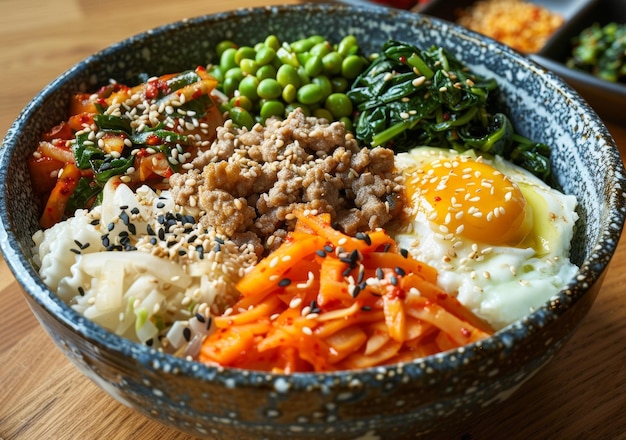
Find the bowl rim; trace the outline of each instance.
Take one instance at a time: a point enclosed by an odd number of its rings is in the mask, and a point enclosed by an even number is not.
[[[440,19],[413,12],[366,6],[354,6],[342,4],[298,4],[239,9],[185,19],[142,32],[118,42],[80,61],[47,85],[27,104],[8,131],[0,149],[0,208],[6,208],[6,179],[11,155],[15,149],[21,128],[44,102],[51,97],[56,89],[93,63],[137,42],[149,40],[152,36],[169,32],[181,26],[195,26],[233,19],[246,14],[285,13],[318,12],[327,14],[336,11],[415,20],[419,18],[476,44],[493,47],[522,66],[544,76],[547,81],[578,106],[589,122],[596,125],[600,135],[607,143],[613,179],[609,183],[610,198],[606,201],[611,209],[602,219],[598,240],[590,257],[582,263],[576,277],[556,295],[536,310],[484,340],[462,347],[400,364],[394,364],[357,370],[346,370],[330,372],[282,374],[207,365],[166,354],[114,334],[87,319],[69,307],[46,286],[23,253],[11,226],[11,219],[6,209],[0,209],[0,248],[7,263],[24,292],[56,320],[88,341],[130,358],[150,369],[166,374],[173,373],[191,377],[196,380],[222,383],[227,386],[242,385],[257,387],[272,387],[286,379],[290,390],[309,390],[316,387],[348,387],[354,378],[376,377],[385,372],[393,374],[401,369],[403,375],[414,379],[424,377],[427,371],[444,372],[453,370],[471,358],[472,352],[495,353],[505,350],[556,319],[583,296],[590,286],[599,280],[616,249],[626,216],[625,196],[626,178],[621,158],[614,142],[606,127],[592,109],[560,78],[508,47],[468,30]]]

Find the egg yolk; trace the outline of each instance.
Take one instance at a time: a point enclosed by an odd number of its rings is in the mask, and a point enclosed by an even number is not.
[[[414,201],[414,207],[425,213],[428,219],[438,225],[439,230],[443,235],[452,234],[485,244],[516,246],[521,243],[532,229],[532,215],[531,208],[518,186],[500,171],[482,161],[464,157],[437,159],[419,168],[406,170],[408,199]]]

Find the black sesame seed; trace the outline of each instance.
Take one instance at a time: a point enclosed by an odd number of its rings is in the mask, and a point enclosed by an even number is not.
[[[390,277],[390,281],[393,286],[397,286],[398,282],[397,276],[393,275]]]
[[[101,240],[102,244],[105,248],[110,246],[110,241],[108,235],[109,234],[101,236]]]
[[[206,329],[209,330],[211,326],[212,322],[212,318],[211,317],[208,317],[207,321],[206,319]]]
[[[358,232],[356,235],[356,238],[363,241],[368,245],[371,245],[372,243],[370,236],[367,234],[362,232]]]
[[[348,277],[350,274],[353,268],[352,267],[348,267],[348,268],[344,270],[342,274],[344,277]]]
[[[157,202],[156,207],[158,208],[156,209],[161,209],[165,207],[165,204],[162,202]]]
[[[133,223],[129,223],[128,225],[128,229],[131,234],[136,235],[136,227]]]
[[[154,236],[155,234],[154,230],[150,224],[148,224],[146,228],[148,235]]]
[[[80,253],[82,252],[78,249],[70,249],[70,251],[78,255],[82,254]]]
[[[223,245],[224,244],[225,244],[224,240],[223,239],[219,237],[215,237],[215,241]]]
[[[120,208],[120,210],[125,210],[129,208],[129,206],[127,205],[121,205]]]
[[[162,228],[158,230],[158,236],[160,240],[164,241],[165,239],[165,232]]]
[[[112,222],[110,222],[107,226],[108,231],[112,231],[115,227],[115,224]]]
[[[154,342],[155,341],[151,338],[149,339],[144,343],[148,346],[152,346]]]
[[[199,322],[204,323],[206,320],[204,316],[200,313],[196,313],[195,317]]]
[[[140,212],[140,210],[136,207],[135,207],[131,209],[131,214],[138,215]]]
[[[83,287],[81,286],[78,287],[78,291],[80,295],[80,296],[84,296],[85,295],[85,291]]]
[[[119,215],[120,218],[124,224],[124,225],[128,226],[130,222],[130,219],[128,215],[125,211],[121,211]]]
[[[357,298],[361,290],[360,286],[359,285],[355,285],[353,288],[352,292],[352,296],[353,298]]]
[[[74,242],[78,247],[79,248],[83,249],[82,248],[82,243],[80,241],[76,240],[74,240]]]
[[[278,286],[281,287],[286,287],[290,285],[291,284],[291,280],[288,278],[283,278],[278,282]]]
[[[408,258],[408,256],[409,254],[407,249],[402,248],[400,249],[400,253],[404,258]]]
[[[392,244],[388,243],[384,245],[383,252],[388,252],[390,250],[391,246],[391,245]]]
[[[96,226],[101,222],[97,219],[93,220],[90,223],[91,225]]]
[[[400,267],[396,267],[394,270],[398,276],[402,276],[406,275],[406,271]]]
[[[183,335],[186,341],[189,342],[191,338],[191,330],[187,327],[186,326],[183,330]]]
[[[152,237],[150,240],[150,244],[154,245],[153,246],[157,244],[158,241],[157,240],[155,237]]]
[[[371,307],[369,306],[364,306],[360,308],[362,309],[360,310],[365,311],[371,311]]]
[[[380,267],[376,269],[376,277],[380,280],[384,279],[384,273],[383,271]]]
[[[327,253],[331,253],[335,250],[334,249],[331,245],[327,245],[323,248]]]
[[[221,251],[221,245],[218,243],[216,243],[215,250],[216,253]]]
[[[185,249],[181,249],[178,251],[178,255],[181,256],[187,255],[185,254],[187,253]]]
[[[320,249],[315,251],[316,255],[317,255],[322,258],[325,258],[327,254],[326,253],[323,249]]]

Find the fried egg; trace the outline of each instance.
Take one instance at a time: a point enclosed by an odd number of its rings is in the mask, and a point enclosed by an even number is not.
[[[409,250],[414,257],[435,267],[438,271],[438,284],[445,291],[456,296],[460,302],[497,329],[504,327],[534,310],[555,294],[573,277],[578,269],[569,259],[570,244],[577,218],[575,197],[555,190],[527,171],[499,157],[491,158],[480,157],[472,150],[463,153],[437,148],[422,147],[397,155],[396,164],[404,175],[411,212],[394,235],[400,246]]]

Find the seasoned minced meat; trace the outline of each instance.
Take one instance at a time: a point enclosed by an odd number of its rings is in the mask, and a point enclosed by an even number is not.
[[[244,234],[248,240],[252,231],[262,242],[275,247],[293,226],[292,212],[298,208],[330,213],[334,224],[348,234],[382,227],[402,211],[404,188],[401,175],[395,171],[393,151],[383,148],[360,148],[351,133],[346,132],[344,124],[306,116],[297,109],[284,120],[270,119],[264,127],[258,123],[250,130],[235,128],[229,120],[217,131],[217,138],[211,147],[195,160],[194,165],[203,169],[173,176],[170,181],[175,203],[197,209],[200,214],[199,222],[205,226],[213,226],[219,233],[232,237]]]

